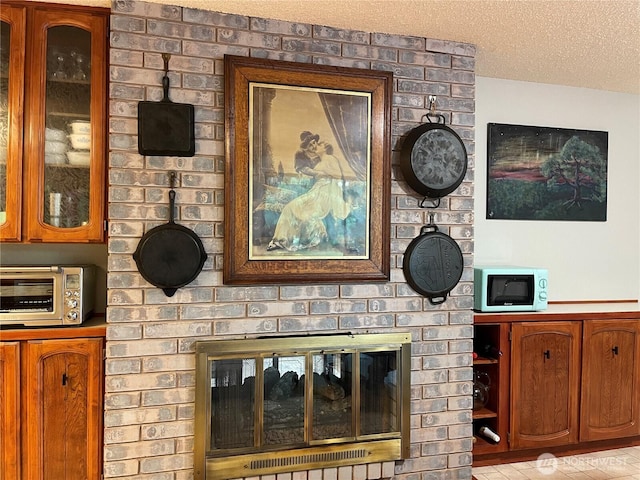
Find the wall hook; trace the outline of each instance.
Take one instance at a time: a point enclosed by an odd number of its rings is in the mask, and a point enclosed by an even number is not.
[[[428,106],[429,110],[422,118],[426,117],[429,123],[434,123],[432,119],[433,117],[438,121],[435,123],[440,123],[445,124],[445,117],[441,114],[436,114],[436,110],[437,98],[435,95],[430,95],[428,98]]]
[[[428,98],[428,104],[429,112],[430,114],[435,115],[436,109],[437,100],[437,96],[431,94]]]

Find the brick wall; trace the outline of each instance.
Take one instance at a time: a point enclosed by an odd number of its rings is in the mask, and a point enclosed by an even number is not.
[[[109,216],[107,338],[104,471],[106,478],[187,480],[193,477],[194,385],[194,341],[205,338],[234,338],[253,335],[335,331],[378,332],[399,329],[413,333],[412,372],[411,460],[277,476],[277,480],[460,479],[471,479],[471,399],[473,202],[474,76],[474,45],[425,38],[337,29],[329,27],[255,18],[128,0],[114,0],[111,19]],[[223,57],[224,53],[321,64],[394,71],[394,90],[392,120],[391,281],[385,284],[228,287],[222,284],[223,243],[224,111]],[[438,96],[437,110],[445,115],[448,123],[466,142],[470,163],[466,179],[456,192],[444,198],[434,217],[437,226],[457,240],[464,254],[466,267],[462,280],[445,303],[435,308],[406,284],[401,267],[404,250],[428,220],[428,212],[417,205],[421,199],[403,183],[397,164],[403,134],[423,121],[429,94]],[[178,170],[178,222],[198,232],[210,257],[196,281],[169,298],[142,279],[131,256],[145,231],[168,220],[168,170]],[[196,105],[196,156],[188,158],[140,156],[137,152],[137,102],[161,99],[162,52],[170,52],[171,100]]]

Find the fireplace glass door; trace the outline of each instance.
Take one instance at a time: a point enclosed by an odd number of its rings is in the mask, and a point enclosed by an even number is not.
[[[373,335],[298,337],[228,341],[197,342],[196,393],[196,456],[199,461],[213,462],[211,469],[218,471],[235,458],[240,463],[239,456],[256,459],[258,454],[287,455],[291,452],[322,447],[331,449],[325,458],[343,458],[335,452],[339,445],[353,445],[365,442],[395,442],[382,447],[399,453],[401,445],[408,445],[408,419],[410,344],[408,335],[392,334]],[[361,449],[344,455],[370,456]],[[312,454],[304,453],[303,460],[317,458]],[[266,456],[266,464],[274,458]]]
[[[323,353],[313,355],[313,385],[311,393],[313,399],[312,403],[313,413],[312,440],[324,440],[334,438],[354,438],[355,432],[352,414],[353,388],[352,384],[353,376],[353,353],[335,353],[327,354]]]
[[[368,352],[360,354],[360,431],[362,435],[387,434],[400,430],[398,411],[398,385],[397,381],[398,367],[398,357],[391,352],[383,351],[381,352]]]
[[[399,431],[396,374],[397,376],[398,350],[378,352],[363,352],[356,356],[355,352],[319,353],[310,355],[312,370],[309,377],[307,356],[293,355],[246,358],[216,359],[210,361],[211,383],[211,450],[223,450],[248,447],[296,445],[331,439],[354,440],[358,435],[387,434]],[[256,366],[261,364],[262,373],[256,380]],[[354,369],[354,358],[360,359]],[[255,422],[261,416],[262,422]],[[313,379],[309,384],[307,378]]]
[[[254,443],[254,388],[251,382],[246,382],[247,378],[255,378],[256,359],[246,359],[241,357],[236,359],[219,359],[211,362],[211,409],[212,415],[211,442],[210,449],[232,449],[246,447],[252,447]]]
[[[264,392],[262,405],[263,425],[262,444],[266,446],[283,445],[293,445],[303,443],[305,436],[305,424],[304,420],[305,406],[305,388],[306,357],[302,356],[272,356],[263,359],[263,386]],[[254,405],[254,408],[260,409],[260,405]]]

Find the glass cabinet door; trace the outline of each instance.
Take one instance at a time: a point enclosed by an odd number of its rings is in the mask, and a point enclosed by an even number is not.
[[[38,180],[26,184],[27,194],[26,203],[29,240],[56,241],[101,241],[103,234],[105,152],[106,86],[105,49],[106,30],[104,18],[86,15],[35,10],[30,35],[35,40],[29,52],[33,55],[28,75],[29,109],[27,113],[30,132],[26,153],[28,177]]]
[[[26,28],[26,17],[24,8],[1,5],[0,10],[0,172],[0,239],[4,241],[20,241],[21,215],[22,155],[22,140],[25,48]]]
[[[72,228],[87,225],[89,218],[91,139],[90,109],[91,89],[90,80],[91,76],[90,53],[91,35],[89,31],[73,26],[53,26],[48,31],[46,58],[44,177],[43,185],[44,201],[43,222],[48,225],[61,228]]]

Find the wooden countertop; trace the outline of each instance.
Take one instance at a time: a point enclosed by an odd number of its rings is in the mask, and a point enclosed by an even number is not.
[[[636,301],[606,301],[604,302],[565,302],[551,303],[546,310],[533,312],[496,312],[488,313],[474,312],[474,323],[516,322],[521,321],[579,320],[602,319],[640,319],[640,303]]]
[[[94,317],[80,325],[76,326],[28,327],[20,328],[0,329],[0,341],[34,340],[55,339],[86,337],[106,337],[106,325],[105,317]]]

